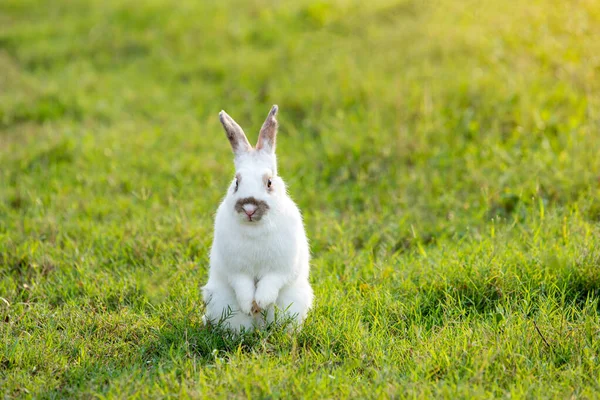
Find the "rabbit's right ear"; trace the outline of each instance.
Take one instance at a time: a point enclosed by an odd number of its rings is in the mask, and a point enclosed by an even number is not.
[[[257,150],[263,150],[269,153],[275,153],[276,139],[278,124],[276,117],[278,110],[278,105],[273,105],[259,133],[258,141],[256,147]]]
[[[226,112],[222,110],[219,114],[219,118],[223,126],[231,145],[233,152],[237,155],[242,153],[249,152],[252,148],[243,130]]]

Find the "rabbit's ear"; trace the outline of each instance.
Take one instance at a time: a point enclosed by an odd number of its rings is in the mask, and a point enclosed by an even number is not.
[[[249,142],[243,130],[226,112],[222,110],[219,114],[219,118],[223,126],[232,147],[234,154],[240,154],[252,150],[252,147]]]
[[[274,105],[270,111],[260,131],[258,141],[256,147],[257,150],[263,150],[271,153],[275,153],[276,138],[278,123],[275,117],[278,110],[278,106]]]

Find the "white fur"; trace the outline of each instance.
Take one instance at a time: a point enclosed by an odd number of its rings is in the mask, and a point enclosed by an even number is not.
[[[224,315],[231,314],[224,322],[234,331],[259,327],[273,320],[276,308],[284,312],[299,325],[304,321],[313,301],[313,292],[309,282],[309,248],[300,211],[287,194],[285,184],[277,174],[274,147],[257,150],[252,149],[236,152],[235,163],[236,173],[242,177],[236,192],[234,179],[217,211],[215,223],[214,238],[210,255],[210,267],[208,283],[203,287],[203,295],[206,306],[206,314],[203,319],[217,323]],[[246,216],[235,211],[236,200],[248,197],[267,202],[269,208],[260,221],[248,221]],[[265,173],[272,177],[272,191],[268,190],[264,182]],[[266,313],[252,313],[253,301]]]

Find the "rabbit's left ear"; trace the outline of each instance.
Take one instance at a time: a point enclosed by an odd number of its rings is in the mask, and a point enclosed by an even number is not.
[[[278,123],[275,117],[278,111],[278,106],[274,105],[270,111],[260,131],[258,141],[256,147],[257,150],[262,150],[270,153],[274,153],[276,144],[276,138]]]
[[[241,154],[246,153],[252,150],[252,148],[245,134],[242,129],[226,112],[222,110],[219,114],[219,118],[225,130],[227,136],[229,140],[233,151],[236,156]]]

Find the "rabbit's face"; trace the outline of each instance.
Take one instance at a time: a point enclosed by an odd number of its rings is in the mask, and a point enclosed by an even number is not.
[[[275,209],[277,198],[281,192],[285,192],[285,188],[282,180],[276,174],[273,162],[269,162],[269,157],[254,150],[241,159],[236,160],[236,174],[229,188],[230,206],[232,211],[240,222],[252,224],[257,223],[269,215],[270,210]]]
[[[240,126],[228,115],[223,110],[220,114],[220,118],[235,155],[234,161],[236,169],[236,175],[229,189],[227,200],[232,213],[243,223],[256,224],[262,220],[267,219],[270,213],[276,206],[277,198],[285,193],[285,186],[282,180],[277,175],[277,167],[275,151],[275,143],[277,127],[275,116],[278,110],[277,106],[273,106],[260,131],[256,148],[252,148]]]

